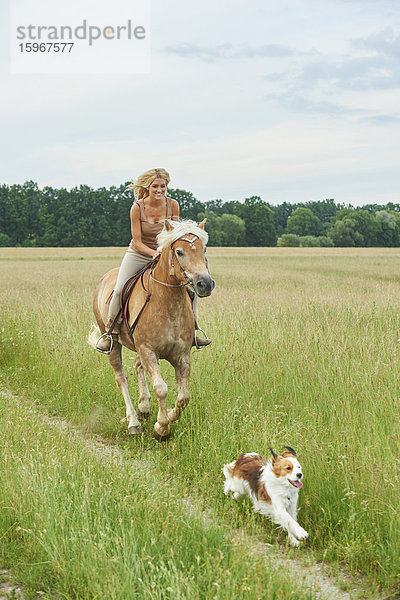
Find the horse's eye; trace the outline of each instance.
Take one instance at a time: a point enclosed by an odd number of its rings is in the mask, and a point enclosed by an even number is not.
[[[177,256],[182,257],[184,254],[182,250],[179,249],[177,250],[176,251]]]

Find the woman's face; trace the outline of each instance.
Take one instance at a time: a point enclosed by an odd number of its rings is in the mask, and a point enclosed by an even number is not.
[[[160,200],[164,198],[165,196],[166,191],[167,187],[165,180],[161,178],[159,178],[154,180],[151,184],[148,189],[150,198],[156,200]]]

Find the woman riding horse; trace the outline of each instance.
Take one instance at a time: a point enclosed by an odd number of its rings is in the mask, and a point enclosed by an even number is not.
[[[125,400],[129,434],[142,434],[139,419],[150,415],[150,396],[146,380],[146,373],[149,378],[159,405],[159,409],[154,429],[154,435],[157,440],[165,440],[169,436],[171,423],[176,422],[189,401],[189,385],[191,349],[195,335],[195,319],[191,301],[186,289],[190,288],[196,297],[207,297],[212,293],[215,284],[209,273],[205,254],[208,235],[204,230],[204,221],[198,224],[191,221],[174,222],[166,219],[163,231],[156,237],[160,254],[158,261],[152,262],[151,267],[145,271],[129,297],[124,322],[127,326],[123,326],[108,355],[108,359],[114,370],[116,383]],[[101,331],[105,335],[108,312],[107,302],[116,284],[118,269],[113,269],[104,275],[95,292],[93,303],[93,308],[98,326],[90,333],[88,341],[94,347]],[[134,408],[129,394],[127,377],[122,364],[122,345],[136,353],[135,367],[139,385],[139,400],[137,413]],[[162,358],[166,360],[174,367],[178,393],[173,409],[167,409],[167,385],[160,372],[159,362]]]
[[[130,211],[130,215],[132,238],[121,264],[111,301],[109,305],[108,318],[106,325],[106,332],[97,341],[95,347],[99,352],[110,353],[114,341],[118,340],[122,318],[118,317],[121,306],[121,293],[127,280],[138,273],[155,258],[158,256],[157,247],[157,235],[162,231],[165,219],[179,221],[179,206],[177,201],[167,196],[167,186],[170,181],[170,176],[163,168],[148,170],[137,178],[136,182],[131,183],[127,189],[133,190],[135,199]],[[209,345],[212,340],[199,338],[196,334],[195,346],[200,347]]]

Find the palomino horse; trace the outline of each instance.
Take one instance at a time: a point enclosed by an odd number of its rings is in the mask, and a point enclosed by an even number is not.
[[[210,296],[215,284],[209,273],[205,256],[205,246],[209,236],[204,230],[204,221],[198,225],[191,221],[172,222],[167,220],[163,230],[157,238],[161,255],[153,271],[147,271],[142,280],[144,285],[137,281],[129,301],[129,326],[133,323],[141,310],[145,306],[133,332],[134,344],[123,324],[118,340],[114,344],[108,358],[115,372],[116,383],[125,400],[129,433],[134,434],[142,433],[138,418],[147,418],[150,410],[150,397],[145,374],[149,376],[159,404],[159,409],[154,431],[155,438],[160,441],[169,437],[170,423],[177,420],[189,401],[190,354],[195,332],[195,320],[190,297],[186,289],[187,285],[200,297]],[[108,313],[107,301],[115,285],[118,269],[113,269],[103,276],[94,294],[93,309],[100,331],[104,334]],[[136,352],[135,365],[139,386],[139,396],[138,413],[134,409],[129,395],[127,378],[122,365],[122,345]],[[166,401],[168,388],[160,373],[158,359],[167,359],[174,368],[178,391],[178,395],[174,408],[167,410]],[[99,333],[99,329],[89,335],[89,343],[94,346]],[[146,297],[149,293],[151,297],[146,305]]]

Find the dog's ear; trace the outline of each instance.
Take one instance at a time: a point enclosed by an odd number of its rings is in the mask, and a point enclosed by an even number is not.
[[[272,464],[274,464],[274,463],[278,457],[276,453],[275,453],[271,447],[269,447],[270,451],[272,455]]]
[[[284,452],[282,456],[284,457],[291,456],[295,457],[297,456],[295,451],[290,447],[289,446],[285,446],[286,450]]]

